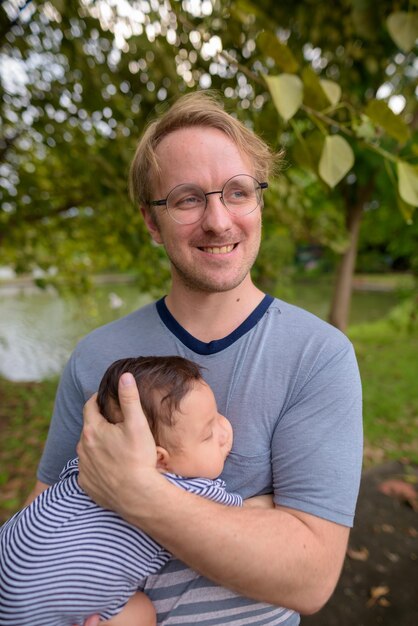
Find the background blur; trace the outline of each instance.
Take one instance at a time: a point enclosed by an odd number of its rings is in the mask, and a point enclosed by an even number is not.
[[[260,134],[275,150],[286,148],[285,166],[265,194],[263,246],[253,276],[263,290],[311,310],[348,334],[357,351],[364,385],[365,468],[396,460],[405,468],[418,463],[418,327],[417,314],[418,226],[414,211],[418,204],[417,75],[418,0],[368,0],[304,1],[131,0],[8,0],[0,4],[0,422],[3,434],[0,446],[1,520],[8,518],[21,505],[32,484],[48,426],[58,376],[77,340],[92,328],[120,316],[165,292],[170,269],[162,248],[151,245],[138,210],[128,199],[127,174],[137,141],[146,124],[184,92],[215,88],[229,110]],[[389,608],[377,600],[364,609],[374,624],[386,623]],[[399,622],[408,626],[406,607]],[[415,489],[414,474],[409,473],[409,481]]]

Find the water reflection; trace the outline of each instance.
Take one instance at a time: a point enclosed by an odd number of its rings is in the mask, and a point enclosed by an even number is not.
[[[95,327],[114,320],[134,310],[149,301],[149,297],[139,294],[133,285],[117,285],[98,286],[90,296],[82,299],[73,297],[62,299],[53,292],[41,291],[32,287],[28,288],[10,289],[0,288],[0,376],[15,381],[35,381],[59,374],[78,340]]]
[[[41,291],[35,288],[8,288],[0,285],[0,376],[15,381],[35,381],[59,374],[78,340],[93,328],[121,317],[150,301],[150,296],[139,294],[136,287],[131,284],[110,284],[96,287],[93,293],[87,298],[60,298],[53,292]],[[376,319],[386,314],[399,300],[395,292],[354,292],[351,319],[352,323]],[[294,287],[294,297],[287,298],[292,302],[309,310],[321,317],[326,318],[331,295],[331,285],[310,282]]]

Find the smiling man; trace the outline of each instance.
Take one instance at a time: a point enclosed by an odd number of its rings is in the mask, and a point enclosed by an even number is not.
[[[231,509],[182,491],[166,482],[155,468],[155,446],[142,412],[135,385],[129,374],[121,378],[120,399],[125,421],[117,426],[108,424],[99,413],[94,398],[87,402],[83,434],[78,449],[80,460],[80,484],[92,498],[146,532],[176,556],[159,574],[148,578],[144,590],[155,604],[159,625],[297,625],[300,613],[313,613],[327,601],[338,580],[353,519],[360,477],[362,452],[361,391],[356,361],[351,344],[343,334],[307,312],[263,293],[252,281],[250,271],[259,251],[264,191],[276,159],[262,140],[226,112],[214,95],[200,92],[181,97],[163,116],[151,124],[140,141],[131,167],[131,189],[153,241],[164,246],[171,264],[172,284],[166,297],[93,332],[78,344],[62,376],[47,443],[39,469],[36,493],[56,481],[65,462],[72,458],[82,429],[82,406],[97,388],[101,376],[111,362],[125,356],[178,354],[195,361],[203,368],[204,378],[214,391],[220,412],[229,416],[234,432],[234,443],[222,474],[228,489],[245,497],[273,493],[273,507],[264,509]]]

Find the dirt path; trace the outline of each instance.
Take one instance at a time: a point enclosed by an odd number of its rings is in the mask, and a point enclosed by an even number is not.
[[[301,626],[418,626],[418,468],[398,463],[389,463],[364,471],[354,528],[351,534],[349,551],[340,581],[331,600],[321,612],[313,616],[302,618]],[[392,495],[382,494],[382,488]]]

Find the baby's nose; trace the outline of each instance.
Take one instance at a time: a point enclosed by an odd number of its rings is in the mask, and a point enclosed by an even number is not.
[[[221,421],[220,422],[220,439],[221,445],[224,445],[228,443],[230,438],[231,428],[229,423],[226,418],[222,417]]]

